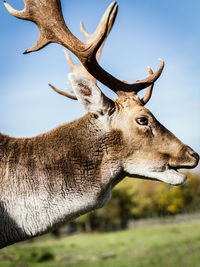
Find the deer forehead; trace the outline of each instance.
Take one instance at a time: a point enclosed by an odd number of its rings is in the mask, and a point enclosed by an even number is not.
[[[127,122],[130,123],[130,120],[134,120],[134,118],[145,115],[149,117],[152,117],[152,115],[150,111],[146,108],[143,106],[138,97],[139,96],[137,96],[133,98],[129,98],[124,101],[117,100],[116,102],[117,110],[115,115],[116,119],[116,123],[122,124],[122,122],[127,123]]]

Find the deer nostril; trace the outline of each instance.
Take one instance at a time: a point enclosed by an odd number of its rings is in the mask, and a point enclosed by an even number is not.
[[[189,154],[196,159],[198,162],[199,160],[199,155],[195,152],[194,151],[191,153]]]
[[[197,160],[199,160],[199,156],[198,153],[196,153],[193,149],[188,146],[185,146],[185,149],[187,150],[185,150],[189,155]]]
[[[198,153],[197,153],[192,149],[188,146],[186,146],[186,150],[192,158],[196,160],[197,164],[199,160],[199,156]]]

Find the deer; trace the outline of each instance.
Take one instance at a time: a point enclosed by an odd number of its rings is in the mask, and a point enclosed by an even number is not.
[[[80,61],[80,65],[74,65],[67,53],[67,55],[72,71],[69,75],[73,94],[64,92],[50,85],[54,89],[62,95],[78,100],[83,107],[88,113],[81,118],[34,137],[16,138],[0,133],[0,248],[41,235],[88,212],[102,207],[109,201],[113,188],[126,177],[155,180],[174,185],[180,185],[186,182],[187,178],[186,174],[180,173],[179,169],[196,167],[200,156],[191,148],[182,142],[159,122],[145,106],[150,99],[155,81],[159,78],[164,67],[164,61],[160,58],[160,65],[154,73],[149,67],[149,76],[145,79],[130,83],[118,79],[110,74],[99,65],[100,54],[105,41],[114,23],[119,8],[115,1],[108,6],[94,34],[89,36],[81,23],[81,28],[86,38],[86,43],[82,42],[73,35],[64,21],[60,0],[24,0],[25,6],[23,10],[16,10],[11,5],[4,1],[5,6],[10,14],[18,18],[34,22],[40,30],[40,35],[36,45],[26,50],[24,54],[40,50],[50,43],[57,43],[71,51]],[[97,81],[101,82],[117,95],[117,99],[110,99],[97,87]],[[146,93],[143,98],[138,97],[138,92],[146,88]]]

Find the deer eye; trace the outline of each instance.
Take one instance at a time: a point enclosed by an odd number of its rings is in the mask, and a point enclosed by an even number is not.
[[[136,121],[139,125],[146,126],[148,125],[148,119],[145,117],[139,117],[141,118],[137,118]]]

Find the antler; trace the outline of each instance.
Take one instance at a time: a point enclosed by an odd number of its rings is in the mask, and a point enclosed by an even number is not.
[[[47,84],[56,92],[71,99],[76,100],[77,100],[77,97],[68,93],[58,89],[49,83]],[[70,90],[70,88],[67,89]],[[73,91],[72,92],[73,94]]]
[[[79,65],[74,64],[67,50],[64,50],[65,54],[71,70],[71,72],[79,74],[91,80],[96,84],[97,84],[97,79],[92,76],[86,69],[81,62]],[[89,34],[86,30],[83,24],[83,22],[80,22],[80,28],[86,40],[86,44],[92,43],[96,38],[97,35],[104,22],[104,16],[102,16],[102,18],[96,30],[93,34]],[[54,87],[53,85],[49,84],[49,85],[52,89],[58,93],[67,97],[74,100],[77,100],[76,96],[70,94],[66,92],[60,90]],[[117,9],[115,9],[114,13],[113,11],[109,22],[108,29],[106,38],[108,36],[111,30],[114,23],[116,17]],[[105,43],[105,39],[96,54],[96,59],[98,63],[99,61],[103,47]],[[72,93],[73,93],[73,89],[71,88],[66,88]]]
[[[142,104],[144,105],[148,102],[151,97],[154,85],[154,83],[148,87],[145,95],[141,100]],[[151,68],[149,66],[148,68],[149,74],[152,75],[153,75],[153,72]]]
[[[77,56],[83,65],[91,75],[117,93],[119,96],[127,92],[137,92],[151,85],[159,78],[164,66],[164,61],[160,59],[160,65],[156,72],[145,79],[131,84],[125,83],[119,80],[101,68],[96,58],[97,52],[107,36],[108,28],[110,19],[113,13],[117,14],[117,10],[118,6],[115,1],[110,4],[103,17],[102,22],[94,40],[90,43],[83,43],[72,34],[66,25],[63,18],[61,7],[60,0],[24,0],[25,4],[24,10],[18,11],[12,8],[8,3],[4,2],[7,9],[10,13],[16,17],[32,21],[37,25],[40,31],[40,36],[36,45],[26,50],[25,53],[36,51],[42,48],[48,44],[54,42],[62,45],[68,49]]]

